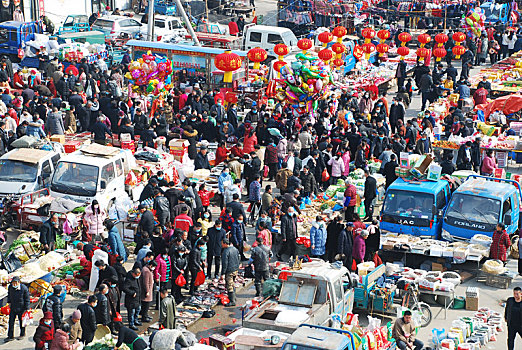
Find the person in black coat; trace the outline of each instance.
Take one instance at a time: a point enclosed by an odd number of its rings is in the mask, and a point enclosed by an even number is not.
[[[154,192],[157,187],[158,187],[158,183],[159,183],[157,178],[151,177],[147,184],[143,189],[141,194],[140,195],[139,201],[142,202],[147,199],[155,197],[154,196]]]
[[[108,326],[111,322],[111,318],[109,306],[108,299],[106,295],[108,294],[109,290],[108,286],[104,284],[100,284],[95,295],[97,299],[97,304],[94,309],[96,318],[96,323],[101,325]]]
[[[20,337],[25,337],[25,327],[22,327],[22,315],[29,309],[30,305],[30,298],[28,289],[25,285],[21,284],[19,276],[14,276],[8,288],[7,302],[10,306],[10,311],[8,325],[8,335],[6,339],[6,342],[14,339],[14,326],[17,317],[19,319],[20,331]]]
[[[40,228],[40,242],[42,245],[45,252],[47,253],[54,250],[54,246],[56,241],[56,237],[59,232],[59,223],[57,215],[53,214],[50,219],[44,222],[44,223]]]
[[[384,167],[383,174],[384,175],[386,180],[385,185],[386,190],[395,180],[396,180],[398,176],[396,175],[395,170],[398,166],[397,159],[397,155],[393,153],[390,157],[390,161],[386,163]]]
[[[214,259],[215,265],[215,276],[220,276],[219,273],[221,264],[222,244],[223,239],[225,239],[226,235],[226,231],[223,229],[221,220],[216,220],[215,225],[207,230],[208,241],[207,244],[207,277],[212,276],[211,272],[212,268],[212,262]]]
[[[345,227],[341,232],[339,236],[339,240],[338,251],[339,254],[344,255],[343,260],[343,265],[351,271],[352,269],[352,261],[353,239],[353,222],[348,222]]]
[[[455,84],[457,80],[458,71],[457,70],[451,63],[448,63],[448,65],[445,72],[446,72],[446,74],[447,78],[453,81],[453,84]]]
[[[118,333],[118,340],[114,348],[120,348],[124,343],[128,347],[133,350],[144,350],[148,348],[147,344],[135,331],[132,327],[126,327],[120,322],[115,322],[115,328]]]
[[[141,234],[146,232],[149,236],[149,237],[153,235],[152,234],[154,230],[155,225],[155,221],[153,213],[149,210],[147,209],[145,205],[141,204],[140,204],[138,208],[138,209],[142,214],[142,216],[139,223],[138,224],[138,234],[136,235],[136,239],[137,241],[140,237],[141,239]]]
[[[99,276],[97,285],[100,286],[105,281],[118,282],[118,275],[116,269],[112,266],[105,264],[103,260],[99,260],[95,262],[95,266],[99,268]]]
[[[141,272],[138,268],[133,268],[127,275],[123,285],[123,291],[125,294],[125,299],[124,304],[128,312],[128,316],[129,328],[137,331],[137,326],[141,326],[141,322],[137,319],[140,312],[141,300],[141,284],[140,280]]]
[[[326,249],[327,259],[330,262],[334,262],[338,247],[340,234],[344,227],[342,223],[342,216],[338,215],[328,224],[327,229]]]
[[[397,128],[397,124],[398,120],[402,120],[404,123],[405,112],[405,108],[403,104],[401,103],[397,97],[394,97],[393,100],[390,110],[389,121],[392,133],[395,134]]]
[[[44,305],[42,309],[43,312],[52,312],[53,316],[53,320],[55,327],[59,327],[61,325],[63,317],[63,309],[62,302],[60,296],[63,290],[61,285],[57,285],[53,287],[53,293],[46,300]]]
[[[471,141],[467,141],[466,143],[459,148],[457,155],[457,169],[460,170],[472,170],[472,166],[471,147],[472,145]]]
[[[197,290],[197,286],[195,286],[195,281],[198,273],[203,270],[202,258],[201,253],[201,249],[205,243],[203,240],[199,240],[195,248],[196,249],[192,249],[189,255],[188,263],[188,267],[190,271],[191,276],[190,289],[190,295],[194,295],[195,291]],[[207,276],[210,278],[210,275]],[[208,254],[207,257],[208,259]]]
[[[296,213],[294,207],[289,207],[286,214],[281,217],[281,237],[283,242],[281,248],[276,256],[280,261],[283,253],[288,253],[290,257],[295,256],[296,247],[297,229],[297,218]]]
[[[247,217],[242,204],[239,201],[239,194],[235,193],[232,198],[233,198],[232,202],[229,203],[225,206],[232,209],[232,217],[236,220],[241,213],[243,217]]]
[[[198,152],[194,161],[195,170],[202,169],[209,169],[210,171],[210,166],[207,154],[207,150],[206,146],[201,146],[200,151],[201,152]]]
[[[365,175],[366,179],[365,182],[364,197],[364,201],[366,217],[363,221],[371,221],[373,218],[373,201],[377,195],[377,183],[375,178],[371,176],[370,172],[367,170],[365,170]]]
[[[87,303],[80,304],[77,308],[81,313],[81,317],[80,322],[82,330],[82,336],[81,341],[85,344],[89,344],[94,339],[94,335],[97,328],[95,311],[94,310],[97,304],[97,300],[96,296],[92,295],[88,297]]]
[[[183,244],[174,250],[170,256],[171,257],[172,283],[172,292],[177,304],[183,301],[183,296],[181,290],[182,286],[178,286],[176,283],[177,278],[181,275],[187,273],[188,261],[186,255],[188,251]]]

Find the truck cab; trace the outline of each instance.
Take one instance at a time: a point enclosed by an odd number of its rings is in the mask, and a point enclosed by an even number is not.
[[[170,16],[158,15],[154,15],[154,34],[157,41],[169,41],[175,39],[175,38],[182,39],[188,34],[187,30],[184,28],[182,20],[178,17]]]
[[[287,339],[281,348],[283,350],[310,350],[315,349],[320,350],[355,350],[356,348],[354,336],[351,332],[344,330],[307,324],[303,324]]]
[[[506,23],[510,22],[510,3],[505,3],[485,2],[479,7],[483,12],[485,16],[485,22],[491,25],[495,25],[497,22]]]
[[[58,31],[58,35],[65,34],[63,33],[68,33],[85,32],[90,30],[90,26],[89,23],[88,16],[84,15],[68,15],[65,19],[63,23],[60,27]]]
[[[291,333],[303,322],[318,325],[328,325],[331,319],[330,315],[337,314],[344,320],[347,314],[352,312],[354,297],[354,293],[349,272],[344,266],[339,269],[332,268],[330,264],[321,260],[313,260],[308,263],[303,263],[301,270],[282,270],[279,274],[279,279],[283,280],[279,300],[268,300],[260,305],[254,312],[246,316],[243,323],[243,327],[261,330],[276,329],[282,332]]]
[[[274,58],[278,57],[273,50],[276,45],[282,43],[288,46],[291,51],[295,50],[298,40],[294,33],[288,28],[270,26],[260,25],[247,25],[244,29],[244,50],[247,51],[253,48],[260,47],[264,49],[268,52],[268,56]]]
[[[51,177],[61,156],[56,152],[37,149],[23,148],[19,148],[8,152],[0,158],[0,197],[11,195],[17,196],[37,191],[43,188],[49,187],[51,181]]]
[[[497,223],[505,224],[507,233],[512,235],[519,227],[521,191],[518,182],[511,180],[472,175],[455,191],[444,214],[442,229],[442,238],[448,240],[468,240],[476,234],[482,234],[491,237],[496,228]]]
[[[105,208],[109,209],[116,198],[128,196],[125,190],[125,175],[129,164],[127,152],[116,148],[92,144],[85,147],[62,158],[58,163],[51,182],[51,196],[56,197],[69,199],[82,204],[92,202],[95,198],[99,203],[101,208]]]
[[[31,22],[7,21],[0,23],[0,54],[10,55],[12,59],[17,59],[22,57],[27,42],[35,40],[35,33],[42,33],[42,26],[40,22]]]
[[[441,231],[443,210],[446,208],[451,196],[450,184],[446,180],[432,181],[406,181],[401,178],[399,178],[390,185],[386,192],[381,214],[380,227],[383,231],[433,238],[437,239]]]

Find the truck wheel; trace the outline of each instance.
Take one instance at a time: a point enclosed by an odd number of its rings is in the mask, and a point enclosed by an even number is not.
[[[432,317],[432,313],[431,308],[428,304],[421,302],[420,302],[411,309],[415,311],[420,311],[421,315],[421,327],[426,327],[431,323]]]

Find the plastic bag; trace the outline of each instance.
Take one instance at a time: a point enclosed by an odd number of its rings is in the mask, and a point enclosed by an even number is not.
[[[178,274],[180,275],[176,278],[175,283],[177,286],[182,287],[186,285],[186,280],[183,274]]]
[[[205,275],[203,271],[199,271],[197,274],[194,284],[195,286],[199,286],[203,284],[205,281]]]
[[[326,168],[325,168],[322,173],[322,181],[325,182],[329,180],[330,179],[330,175],[327,170]]]
[[[264,178],[268,177],[269,169],[267,165],[265,165],[263,171],[263,177],[266,177]]]
[[[26,327],[32,324],[33,320],[33,317],[31,312],[29,311],[27,311],[23,313],[22,318],[22,327]]]

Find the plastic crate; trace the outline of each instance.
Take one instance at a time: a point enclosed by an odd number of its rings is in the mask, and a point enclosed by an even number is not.
[[[480,271],[479,275],[477,277],[477,281],[485,283],[488,286],[494,287],[502,289],[508,289],[511,285],[513,278],[513,277],[508,275],[502,274],[503,275],[498,275],[487,273],[483,271]]]

